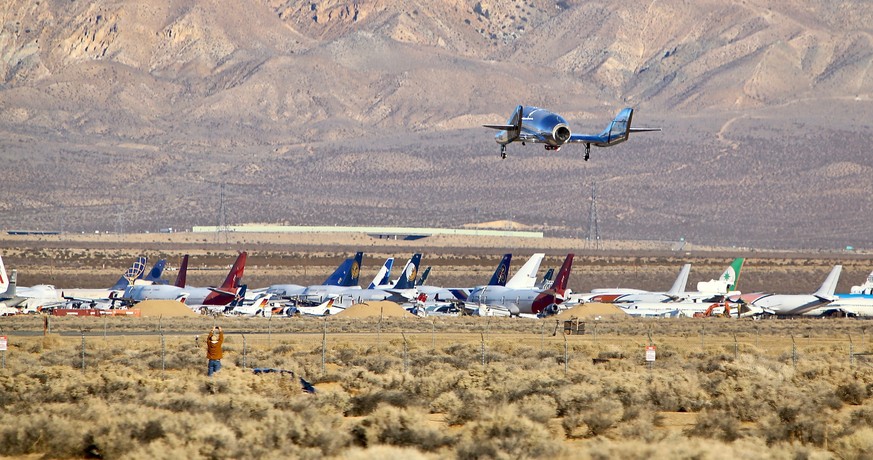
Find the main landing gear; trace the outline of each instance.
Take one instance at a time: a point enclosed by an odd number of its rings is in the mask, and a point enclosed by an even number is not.
[[[500,153],[501,159],[506,159],[506,145],[501,145],[501,148]]]

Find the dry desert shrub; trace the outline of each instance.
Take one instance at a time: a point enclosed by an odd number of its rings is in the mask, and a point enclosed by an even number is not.
[[[543,458],[559,456],[563,451],[563,447],[557,438],[542,424],[534,422],[520,414],[513,406],[501,406],[486,411],[481,419],[466,424],[463,437],[456,449],[456,456],[461,459],[492,458]]]
[[[873,458],[873,429],[869,426],[864,426],[851,434],[841,437],[833,443],[832,450],[837,458],[849,460],[859,460]]]
[[[456,437],[429,426],[423,422],[426,416],[426,412],[418,408],[400,408],[389,406],[380,406],[368,416],[359,422],[351,431],[355,444],[365,447],[381,444],[385,444],[403,447],[413,447],[426,452],[434,452],[452,444],[456,441]]]

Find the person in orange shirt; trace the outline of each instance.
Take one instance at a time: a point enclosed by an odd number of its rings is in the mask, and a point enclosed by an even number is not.
[[[222,328],[219,326],[214,326],[207,337],[208,376],[212,376],[214,373],[219,371],[221,367],[221,363],[220,361],[223,356],[223,352],[222,348],[224,337]]]

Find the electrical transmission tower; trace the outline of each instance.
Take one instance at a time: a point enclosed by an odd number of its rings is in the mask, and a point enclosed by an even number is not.
[[[224,185],[223,182],[220,186],[220,201],[218,210],[216,241],[219,244],[222,233],[224,236],[225,243],[229,242],[227,234],[228,230],[226,206],[225,205]]]
[[[589,247],[596,249],[600,249],[600,242],[601,238],[599,230],[599,225],[596,202],[596,183],[592,183],[591,192],[591,197],[589,205],[588,233],[586,239],[588,241]]]

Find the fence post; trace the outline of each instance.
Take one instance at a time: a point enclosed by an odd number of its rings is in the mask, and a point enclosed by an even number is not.
[[[404,373],[407,373],[408,369],[408,346],[407,339],[404,332],[402,330],[401,332],[403,339],[403,357]]]
[[[544,350],[544,340],[545,328],[546,324],[544,320],[541,327],[541,352],[545,351]]]
[[[705,327],[705,322],[702,326],[701,333],[701,352],[705,352],[705,332],[706,334]]]
[[[482,361],[482,365],[485,366],[486,362],[485,340],[485,333],[484,331],[480,333],[481,335],[481,349]]]
[[[161,358],[162,376],[162,380],[165,380],[165,337],[162,331],[161,331],[160,335],[161,345]]]
[[[565,377],[567,376],[568,372],[568,368],[569,356],[568,347],[567,334],[565,333],[563,334],[564,342],[564,371]]]
[[[105,340],[107,337],[107,315],[103,315],[104,331],[103,336]]]
[[[733,335],[734,336],[735,360],[735,361],[738,360],[738,342],[737,337],[735,332]]]
[[[436,351],[435,344],[435,318],[433,318],[432,321],[432,351],[434,352]]]
[[[272,314],[269,318],[268,316],[268,348],[272,348],[271,343],[271,324]]]
[[[850,361],[850,367],[853,368],[855,363],[854,350],[853,342],[851,334],[847,334],[850,344],[850,349],[849,353]]]
[[[243,343],[243,369],[245,370],[247,367],[247,343],[245,334],[244,333],[240,335],[242,335]]]
[[[792,363],[794,368],[796,369],[797,359],[796,344],[795,339],[793,334],[791,335],[792,343]]]
[[[85,370],[85,357],[86,341],[84,331],[83,329],[80,330],[82,342],[81,351],[81,365],[82,371],[84,374]]]
[[[326,375],[326,343],[327,325],[327,321],[323,319],[323,329],[322,352],[322,375]]]

